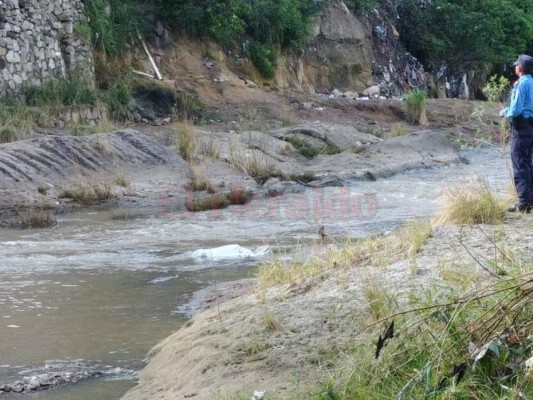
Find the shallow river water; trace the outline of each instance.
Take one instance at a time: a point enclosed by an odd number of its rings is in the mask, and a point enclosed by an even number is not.
[[[135,382],[135,374],[143,366],[147,352],[153,345],[179,328],[186,318],[178,312],[195,291],[217,282],[233,280],[249,276],[253,266],[266,257],[243,259],[195,259],[192,254],[195,250],[235,244],[251,249],[266,245],[273,251],[287,250],[316,237],[319,225],[325,225],[327,231],[336,235],[359,237],[392,229],[408,219],[430,217],[437,207],[439,194],[446,187],[463,185],[475,175],[480,176],[496,191],[505,192],[511,187],[508,170],[499,152],[492,149],[477,149],[463,152],[469,163],[414,171],[376,182],[354,182],[350,187],[315,189],[271,199],[257,199],[247,206],[196,214],[173,211],[172,198],[162,201],[160,207],[137,219],[125,221],[111,220],[112,212],[88,212],[59,216],[57,226],[49,230],[24,231],[0,230],[0,385],[45,371],[98,369],[104,376],[52,391],[26,396],[31,399],[118,400]],[[4,394],[1,399],[24,398]]]

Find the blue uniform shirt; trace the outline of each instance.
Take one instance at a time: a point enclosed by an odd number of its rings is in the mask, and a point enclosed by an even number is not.
[[[512,118],[520,116],[527,118],[533,117],[533,80],[532,76],[528,74],[521,77],[513,88],[509,106],[503,109],[503,113],[506,118]]]

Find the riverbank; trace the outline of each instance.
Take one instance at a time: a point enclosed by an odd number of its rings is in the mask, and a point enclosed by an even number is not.
[[[480,265],[505,268],[512,277],[517,260],[527,258],[533,220],[529,215],[505,219],[504,225],[481,225],[461,228],[457,226],[438,227],[420,237],[421,226],[360,242],[343,242],[315,245],[305,260],[307,269],[315,269],[314,273],[306,273],[288,283],[278,279],[273,271],[294,268],[293,261],[274,260],[269,267],[271,274],[262,270],[257,285],[243,296],[215,305],[192,319],[182,329],[159,344],[150,353],[151,361],[141,373],[139,385],[124,396],[123,400],[192,398],[199,399],[251,399],[254,390],[266,390],[265,399],[306,399],[314,397],[321,386],[329,383],[333,386],[350,374],[352,363],[357,363],[358,354],[353,352],[354,347],[362,345],[360,352],[373,351],[378,336],[386,326],[384,322],[365,330],[369,326],[390,314],[411,307],[406,303],[416,297],[423,301],[424,293],[438,297],[448,290],[457,291],[461,295],[495,283],[499,278],[488,273]],[[527,265],[522,265],[521,273],[529,272]],[[361,352],[360,359],[369,361]],[[402,336],[401,326],[397,335]]]
[[[477,106],[467,102],[442,100],[431,103],[427,113],[433,122],[429,127],[416,127],[403,123],[404,104],[397,100],[356,101],[346,99],[333,101],[316,97],[315,102],[305,103],[294,102],[291,121],[268,119],[256,110],[250,110],[237,121],[226,121],[203,127],[177,123],[164,126],[145,126],[113,132],[76,137],[60,130],[36,135],[30,139],[0,145],[0,180],[3,190],[0,196],[0,209],[4,217],[10,218],[24,210],[52,210],[56,213],[85,207],[158,208],[185,210],[187,201],[208,196],[208,192],[227,193],[235,188],[260,197],[300,192],[306,187],[344,186],[354,180],[373,180],[387,177],[412,169],[444,165],[460,161],[457,150],[459,144],[492,139],[493,128],[492,105],[482,104],[488,111],[478,118],[467,114]],[[453,109],[457,112],[445,118],[445,113]]]

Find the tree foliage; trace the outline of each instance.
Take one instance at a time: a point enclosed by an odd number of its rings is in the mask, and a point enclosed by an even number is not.
[[[186,33],[194,37],[211,38],[227,48],[249,43],[240,47],[246,50],[263,76],[270,79],[274,74],[276,66],[276,48],[298,48],[306,42],[310,26],[318,13],[328,0],[147,0],[85,0],[86,8],[90,18],[93,35],[93,44],[107,54],[118,55],[128,47],[128,43],[136,40],[138,32],[142,33],[147,31],[146,15],[155,15],[166,23],[169,28]]]
[[[436,68],[443,64],[453,67],[461,67],[467,69],[475,69],[485,64],[498,64],[508,62],[527,49],[529,43],[533,41],[533,0],[434,0],[423,7],[418,0],[406,0],[399,8],[401,37],[408,49],[428,66]]]

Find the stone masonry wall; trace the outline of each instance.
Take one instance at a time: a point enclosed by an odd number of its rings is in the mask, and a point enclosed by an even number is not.
[[[55,77],[65,77],[70,73],[82,74],[94,84],[94,63],[92,51],[75,33],[76,24],[82,24],[87,22],[83,4],[81,0],[0,0],[0,94],[20,92],[25,86],[38,85],[48,79]]]

